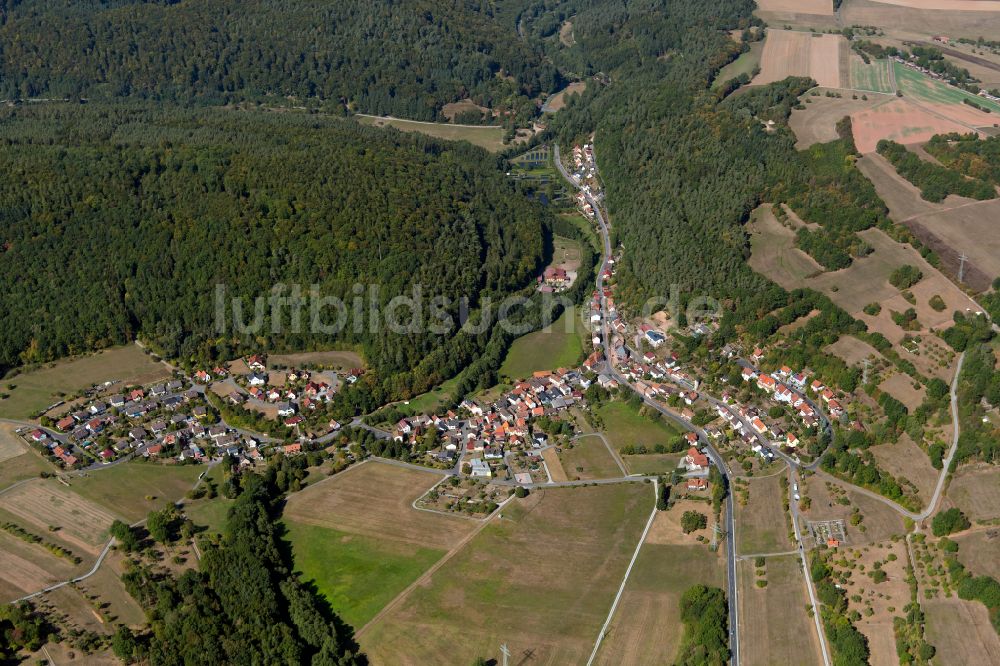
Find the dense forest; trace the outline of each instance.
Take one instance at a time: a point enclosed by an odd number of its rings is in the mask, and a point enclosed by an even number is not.
[[[487,107],[517,110],[542,92],[552,92],[564,85],[560,73],[506,23],[493,16],[494,3],[483,0],[339,0],[245,0],[237,6],[225,0],[180,3],[169,0],[81,0],[69,3],[58,0],[0,0],[0,98],[73,98],[103,99],[130,97],[162,101],[220,104],[248,101],[321,105],[328,110],[353,110],[429,120],[441,118],[442,105],[469,97]]]
[[[0,161],[5,177],[0,183],[0,370],[126,341],[138,334],[160,352],[185,364],[229,358],[243,351],[322,348],[339,341],[360,348],[380,379],[391,378],[395,396],[425,390],[475,360],[488,340],[489,328],[479,335],[436,334],[424,329],[399,334],[371,324],[368,285],[379,285],[376,305],[381,308],[395,295],[411,295],[418,284],[424,299],[468,297],[472,311],[487,299],[506,296],[528,284],[538,271],[545,253],[543,227],[552,216],[517,189],[481,149],[361,126],[352,121],[295,114],[214,110],[153,110],[125,107],[47,105],[0,111]],[[260,311],[260,330],[253,330],[255,297],[268,295],[276,284],[289,296],[293,284],[343,299],[349,307],[341,333],[314,332],[308,307],[298,328],[292,323],[292,307]],[[216,285],[225,285],[225,330],[220,332],[215,311]],[[239,320],[252,328],[241,333],[229,299],[243,296]],[[355,283],[364,285],[360,316],[354,311]],[[336,311],[322,312],[323,324],[337,322]],[[455,301],[445,311],[457,320],[459,304]]]

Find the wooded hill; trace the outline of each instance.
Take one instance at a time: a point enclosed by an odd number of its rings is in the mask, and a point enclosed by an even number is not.
[[[216,284],[226,284],[227,297],[244,296],[243,321],[252,320],[254,299],[278,284],[318,285],[320,293],[353,302],[355,283],[381,285],[380,305],[420,284],[424,298],[468,296],[473,310],[485,297],[502,297],[529,284],[540,269],[545,251],[543,228],[551,214],[520,192],[484,151],[468,145],[438,142],[421,136],[363,127],[353,121],[296,114],[215,110],[168,110],[59,104],[0,110],[0,282],[0,370],[127,341],[138,333],[158,351],[183,363],[226,359],[247,351],[323,348],[337,341],[360,347],[378,375],[394,379],[398,395],[447,378],[472,361],[486,343],[475,336],[418,332],[402,335],[355,325],[353,311],[339,336],[311,332],[308,309],[300,331],[284,320],[283,332],[273,335],[271,311],[265,311],[261,332],[237,335],[230,319],[226,335],[217,332],[214,308]],[[425,370],[419,380],[404,373],[423,362]]]
[[[0,0],[0,98],[62,98],[66,96],[102,99],[129,97],[171,102],[220,104],[247,100],[281,104],[324,104],[325,110],[342,110],[345,102],[359,112],[428,120],[439,118],[442,105],[469,97],[488,107],[517,108],[542,92],[553,92],[564,85],[558,71],[517,35],[514,27],[493,17],[493,3],[481,0],[247,0],[237,3],[221,0],[190,2],[131,0],[63,2],[59,0]]]

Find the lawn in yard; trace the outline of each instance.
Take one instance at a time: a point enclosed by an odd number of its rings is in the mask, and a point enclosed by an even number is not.
[[[390,601],[445,554],[444,550],[423,547],[389,538],[381,539],[286,520],[284,524],[287,529],[285,537],[292,547],[295,569],[303,574],[304,580],[314,581],[319,591],[342,618],[357,629],[363,626]]]
[[[576,308],[570,307],[557,320],[547,327],[518,338],[512,345],[500,369],[500,375],[514,380],[530,377],[534,371],[550,370],[573,367],[579,362],[583,349],[581,335],[582,325],[578,318]]]

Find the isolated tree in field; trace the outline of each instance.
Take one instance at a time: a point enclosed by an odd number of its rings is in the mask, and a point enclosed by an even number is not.
[[[707,527],[707,515],[694,511],[686,511],[682,516],[681,523],[682,531],[686,534]]]

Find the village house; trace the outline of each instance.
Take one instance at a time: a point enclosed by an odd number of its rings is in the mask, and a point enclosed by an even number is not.
[[[702,453],[695,447],[691,447],[688,451],[683,461],[685,468],[690,472],[696,472],[706,470],[708,466],[708,459],[706,455]]]

